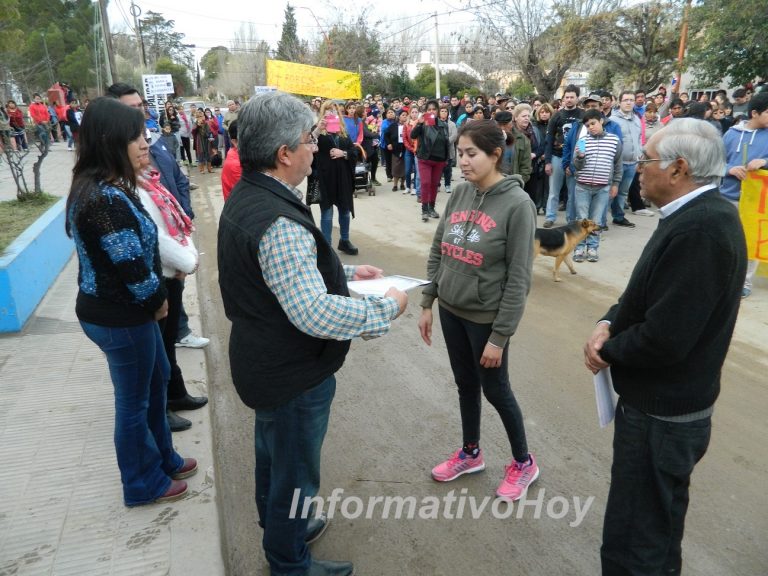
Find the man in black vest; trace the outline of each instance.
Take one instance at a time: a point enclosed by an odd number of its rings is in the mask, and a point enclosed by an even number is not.
[[[391,287],[384,297],[349,298],[347,279],[363,280],[381,277],[381,270],[370,266],[344,266],[315,223],[297,188],[309,174],[317,143],[311,131],[315,120],[310,109],[297,99],[282,92],[270,92],[251,99],[238,113],[238,146],[243,175],[226,202],[219,224],[218,245],[219,280],[226,316],[232,321],[229,354],[233,382],[243,402],[255,410],[256,484],[257,507],[264,532],[263,547],[273,575],[352,575],[352,563],[313,560],[306,545],[324,531],[326,520],[321,517],[309,521],[292,504],[316,496],[320,480],[320,455],[335,389],[335,372],[342,366],[353,336],[382,336],[407,305],[407,294]]]
[[[586,366],[594,373],[610,367],[614,388],[619,397],[616,413],[610,490],[605,515],[601,556],[603,576],[681,574],[681,549],[691,473],[709,445],[712,409],[720,390],[720,375],[735,326],[746,269],[746,243],[736,208],[720,195],[717,186],[725,169],[724,147],[719,132],[706,121],[680,118],[652,136],[639,159],[640,183],[645,197],[659,207],[660,222],[638,261],[621,298],[599,322],[584,349]]]

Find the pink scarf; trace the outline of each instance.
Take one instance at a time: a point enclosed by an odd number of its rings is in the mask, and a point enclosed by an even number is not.
[[[139,177],[139,184],[148,193],[160,212],[170,235],[183,246],[188,246],[188,238],[194,230],[194,226],[177,201],[172,195],[160,182],[160,173],[156,170],[151,170]]]

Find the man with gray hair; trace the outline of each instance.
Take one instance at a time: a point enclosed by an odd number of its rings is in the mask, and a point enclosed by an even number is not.
[[[584,349],[585,364],[593,373],[609,368],[619,400],[616,409],[610,490],[605,515],[601,556],[603,576],[681,574],[681,548],[691,472],[709,445],[713,407],[720,390],[720,374],[735,326],[746,269],[746,244],[736,208],[719,194],[718,183],[725,170],[725,151],[719,132],[707,122],[681,118],[652,136],[638,161],[643,195],[659,207],[660,222],[640,257],[621,298],[598,323]]]
[[[352,563],[313,560],[306,544],[320,536],[326,525],[325,517],[309,520],[291,506],[294,500],[303,503],[317,494],[320,480],[320,455],[336,385],[334,374],[342,366],[353,336],[377,337],[385,334],[407,305],[407,294],[390,287],[384,297],[350,298],[346,280],[380,279],[382,270],[369,265],[343,266],[334,250],[315,225],[310,209],[304,205],[298,187],[309,174],[317,143],[311,133],[314,121],[311,110],[299,100],[282,92],[270,92],[253,97],[238,113],[238,148],[243,173],[224,207],[219,224],[218,245],[219,281],[226,315],[232,322],[229,351],[232,380],[243,402],[255,410],[256,498],[261,525],[264,529],[263,546],[273,575],[352,575]]]

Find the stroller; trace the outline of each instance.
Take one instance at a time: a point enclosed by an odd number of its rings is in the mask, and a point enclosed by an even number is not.
[[[356,164],[354,170],[354,197],[357,198],[357,191],[362,190],[367,191],[368,196],[375,196],[375,188],[372,183],[372,180],[370,175],[371,165],[368,161],[365,153],[362,148],[358,145],[360,154],[360,158]]]

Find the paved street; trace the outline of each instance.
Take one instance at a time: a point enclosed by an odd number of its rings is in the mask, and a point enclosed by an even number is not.
[[[637,229],[612,229],[605,235],[599,264],[577,264],[578,276],[563,272],[562,283],[551,282],[552,258],[541,258],[534,264],[534,284],[522,324],[510,347],[511,381],[525,416],[531,450],[537,455],[542,472],[527,504],[503,520],[504,508],[475,508],[497,486],[509,455],[501,422],[486,403],[482,440],[488,466],[485,472],[441,486],[431,481],[428,470],[460,443],[457,398],[439,325],[431,349],[417,335],[418,293],[387,336],[367,342],[356,341],[341,372],[323,455],[322,497],[337,489],[368,504],[370,497],[465,498],[462,518],[432,517],[418,507],[414,518],[384,519],[379,507],[367,518],[344,519],[338,509],[327,533],[312,549],[318,558],[353,560],[360,575],[592,575],[598,573],[600,534],[610,471],[612,430],[598,427],[591,376],[582,365],[581,347],[597,318],[615,300],[657,219],[636,217]],[[218,174],[192,175],[201,188],[193,192],[202,269],[184,294],[195,328],[213,340],[205,351],[180,350],[180,362],[192,392],[209,394],[210,407],[191,414],[193,429],[173,436],[180,452],[199,458],[202,470],[191,481],[191,495],[178,503],[129,510],[122,506],[111,435],[113,414],[111,385],[103,356],[82,334],[74,316],[76,260],[68,266],[22,333],[0,337],[0,576],[31,574],[161,574],[207,576],[228,573],[239,576],[267,574],[253,499],[253,414],[240,403],[229,379],[227,355],[228,324],[221,307],[216,268],[216,224],[223,204]],[[744,301],[716,410],[711,449],[694,473],[684,549],[686,573],[709,576],[762,574],[768,564],[764,487],[768,469],[765,337],[768,332],[768,281],[760,277],[752,297]],[[384,188],[374,197],[358,197],[351,235],[361,255],[344,261],[379,265],[387,272],[422,276],[435,222],[421,223],[415,200]],[[43,167],[46,192],[62,195],[67,193],[73,154],[54,148]],[[6,165],[0,166],[0,198],[13,197]],[[347,500],[347,513],[354,509],[355,500]]]

